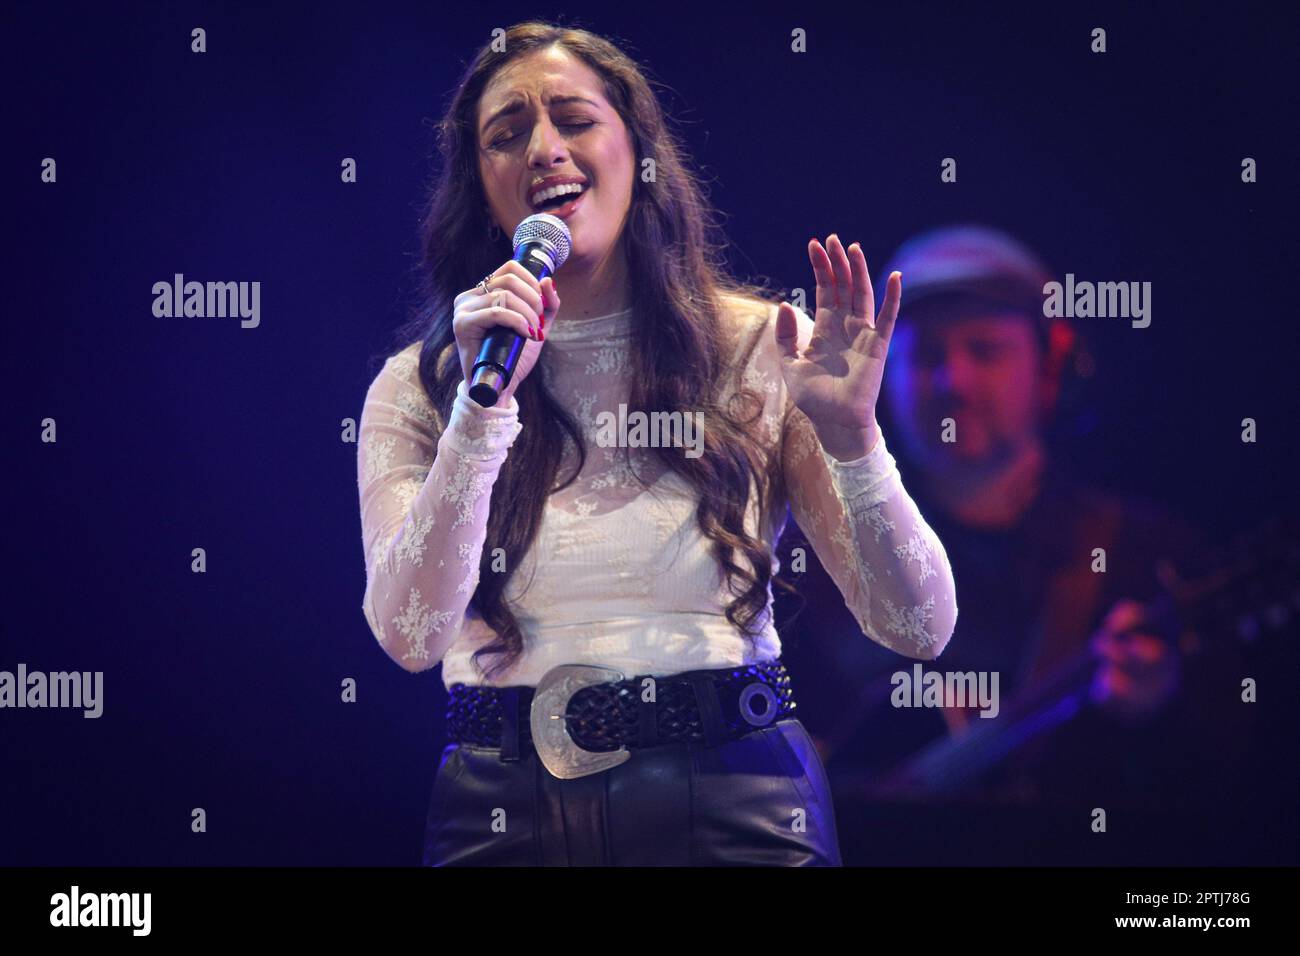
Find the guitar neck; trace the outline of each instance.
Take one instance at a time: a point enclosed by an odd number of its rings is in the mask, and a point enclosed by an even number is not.
[[[928,746],[882,779],[881,786],[906,790],[918,788],[938,792],[955,790],[976,779],[1030,741],[1067,723],[1088,707],[1088,692],[1095,666],[1091,652],[1085,649],[1066,660],[1032,688],[1003,705],[996,719],[974,718],[966,732],[958,737],[946,737]]]
[[[1293,603],[1300,609],[1300,553],[1294,520],[1265,526],[1227,559],[1219,559],[1209,571],[1190,581],[1180,581],[1166,564],[1157,570],[1166,591],[1143,605],[1134,630],[1164,635],[1231,634],[1251,641],[1263,627],[1280,632],[1291,618],[1280,610]],[[1097,663],[1090,646],[1083,647],[1002,707],[996,719],[976,718],[962,735],[938,740],[886,775],[879,782],[882,790],[950,792],[966,786],[1033,740],[1072,721],[1090,707],[1089,689]],[[1179,651],[1185,657],[1197,655],[1205,648],[1200,640],[1180,640]]]

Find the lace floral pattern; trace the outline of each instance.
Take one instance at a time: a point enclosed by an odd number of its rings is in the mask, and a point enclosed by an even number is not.
[[[730,666],[781,652],[768,612],[756,644],[747,643],[723,615],[733,596],[695,520],[695,502],[688,484],[663,464],[651,448],[601,444],[626,403],[632,311],[589,319],[556,320],[535,371],[581,425],[588,455],[577,480],[548,499],[539,535],[504,592],[525,634],[525,656],[495,683],[531,685],[558,663],[596,663],[634,674]],[[418,343],[389,359],[366,393],[358,446],[358,476],[367,580],[362,610],[379,645],[403,667],[418,672],[442,662],[444,683],[484,681],[471,666],[472,651],[495,638],[468,603],[478,582],[492,487],[521,426],[517,403],[485,410],[469,399],[462,381],[445,430],[418,383]],[[866,636],[902,654],[927,660],[939,654],[952,632],[957,610],[951,571],[942,546],[907,494],[883,439],[863,459],[840,463],[822,449],[811,424],[789,399],[774,338],[775,306],[731,298],[726,318],[734,362],[745,361],[740,380],[764,403],[755,434],[781,463],[792,513]],[[751,506],[748,529],[773,547],[785,523],[759,527],[757,509]],[[567,439],[560,476],[570,476],[578,458]],[[811,336],[812,319],[799,313],[801,345]],[[671,433],[681,443],[689,429]]]
[[[401,666],[414,671],[437,665],[459,633],[477,577],[490,493],[506,451],[520,430],[517,401],[506,408],[483,409],[471,401],[461,382],[448,426],[444,431],[418,380],[418,343],[388,359],[366,394],[359,433],[358,477],[367,578],[362,610],[376,640]],[[448,567],[454,561],[459,573]]]

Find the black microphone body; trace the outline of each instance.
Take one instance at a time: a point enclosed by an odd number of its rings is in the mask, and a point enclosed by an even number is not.
[[[471,381],[468,391],[470,397],[484,407],[496,406],[502,391],[509,385],[526,339],[512,328],[500,326],[493,329],[485,336],[471,371]],[[513,261],[518,262],[539,281],[553,274],[569,256],[570,236],[566,223],[557,217],[542,213],[529,216],[521,222],[515,233]]]

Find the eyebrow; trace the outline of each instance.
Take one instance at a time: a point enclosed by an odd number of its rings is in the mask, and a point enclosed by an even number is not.
[[[516,114],[524,109],[524,100],[517,99],[500,109],[486,119],[480,127],[480,133],[484,132],[490,125],[500,118]],[[586,103],[598,109],[600,105],[585,97],[573,95],[552,98],[549,105],[553,106],[576,102]]]

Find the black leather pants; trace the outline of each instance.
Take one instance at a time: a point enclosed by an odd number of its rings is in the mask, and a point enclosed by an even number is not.
[[[630,759],[613,768],[567,781],[552,776],[529,746],[517,761],[501,762],[499,749],[452,743],[444,749],[430,803],[424,850],[424,865],[517,866],[726,866],[730,865],[839,866],[841,862],[830,790],[823,766],[803,725],[792,716],[710,748],[701,740],[632,749]]]

